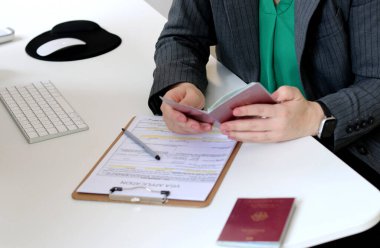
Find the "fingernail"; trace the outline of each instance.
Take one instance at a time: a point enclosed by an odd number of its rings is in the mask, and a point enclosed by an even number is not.
[[[233,111],[233,115],[236,115],[234,116],[239,115],[241,114],[241,110],[239,109],[234,109]]]
[[[198,126],[194,124],[190,126],[192,129],[198,129]]]
[[[210,131],[212,129],[211,125],[207,125],[206,127],[205,125],[205,130],[208,131]]]
[[[180,114],[177,118],[178,121],[181,122],[185,122],[186,120],[185,116],[181,115]]]

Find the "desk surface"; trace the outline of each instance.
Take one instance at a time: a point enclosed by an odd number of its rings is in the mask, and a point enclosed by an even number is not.
[[[0,206],[0,247],[9,248],[18,247],[131,247],[135,248],[156,247],[216,247],[216,240],[235,202],[237,197],[272,197],[295,196],[297,200],[297,207],[285,240],[284,247],[303,247],[317,244],[366,230],[380,220],[380,192],[310,137],[278,144],[244,144],[230,169],[213,201],[209,207],[199,209],[96,202],[76,201],[71,198],[71,193],[132,116],[139,114],[152,114],[146,105],[152,79],[154,46],[165,20],[142,0],[130,0],[66,1],[64,6],[61,1],[23,1],[21,9],[19,1],[5,0],[2,4],[1,25],[8,25],[16,30],[16,40],[0,45],[0,86],[44,80],[51,80],[90,126],[91,130],[30,145],[26,141],[2,104],[0,104],[0,193],[2,199]],[[121,36],[123,43],[116,50],[96,58],[72,62],[46,62],[32,59],[23,50],[30,39],[61,22],[77,19],[93,20],[106,29]],[[210,80],[217,84],[222,80],[235,80],[212,59],[208,67]],[[45,11],[42,7],[49,2],[50,11]]]

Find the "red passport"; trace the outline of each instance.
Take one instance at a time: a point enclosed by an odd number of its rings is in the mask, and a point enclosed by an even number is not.
[[[251,198],[239,198],[235,204],[225,225],[218,239],[217,243],[221,245],[241,247],[280,247],[284,234],[294,208],[295,198],[259,198],[255,199]]]

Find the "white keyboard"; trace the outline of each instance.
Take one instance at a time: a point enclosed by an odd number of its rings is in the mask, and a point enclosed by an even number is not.
[[[50,82],[39,82],[26,85],[6,87],[0,89],[0,98],[19,127],[29,143],[34,143],[61,136],[81,131],[88,130],[88,126],[64,98],[55,86]]]

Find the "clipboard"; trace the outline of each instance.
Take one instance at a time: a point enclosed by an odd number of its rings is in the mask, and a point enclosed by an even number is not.
[[[134,187],[128,188],[114,187],[110,189],[110,193],[108,194],[82,193],[77,191],[80,187],[94,171],[107,154],[109,153],[111,149],[125,133],[121,132],[98,160],[93,167],[83,179],[73,192],[71,197],[76,200],[98,201],[107,202],[120,202],[135,204],[165,205],[171,206],[190,207],[199,207],[199,208],[208,206],[212,201],[218,190],[236,155],[241,146],[241,142],[237,142],[231,154],[219,175],[219,176],[214,185],[207,198],[203,201],[168,199],[170,192],[153,190],[143,187]],[[152,191],[152,193],[158,195],[155,197],[144,197],[121,195],[116,193],[126,190],[135,190],[135,189]],[[127,129],[135,118],[134,116],[124,128]]]

